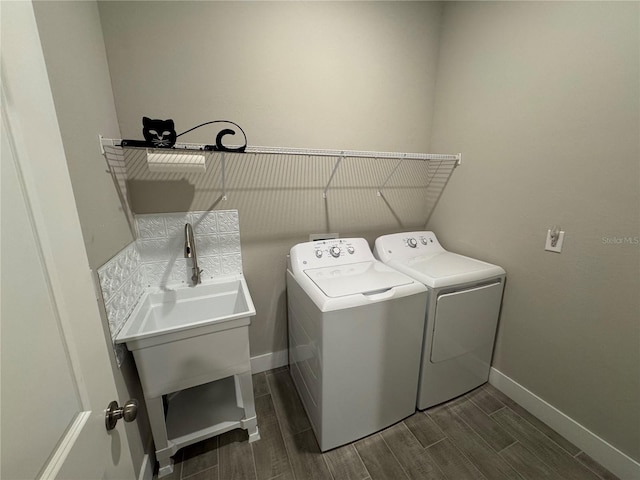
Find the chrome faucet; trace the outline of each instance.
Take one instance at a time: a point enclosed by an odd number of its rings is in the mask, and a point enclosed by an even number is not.
[[[195,237],[194,236],[192,226],[190,223],[185,223],[185,239],[184,254],[185,258],[193,258],[193,266],[192,271],[193,273],[191,279],[194,286],[198,285],[201,281],[201,276],[202,270],[198,268]]]

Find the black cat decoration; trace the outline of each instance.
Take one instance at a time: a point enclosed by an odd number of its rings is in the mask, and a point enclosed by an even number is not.
[[[143,135],[145,140],[148,145],[152,145],[157,148],[170,148],[176,143],[177,135],[175,129],[174,122],[172,119],[164,120],[151,119],[147,117],[143,117]]]
[[[143,133],[144,141],[140,140],[122,140],[122,146],[127,147],[170,148],[174,147],[177,138],[185,134],[203,126],[216,123],[225,123],[233,125],[239,129],[242,133],[244,138],[244,143],[242,146],[233,148],[223,145],[222,140],[225,135],[235,135],[236,132],[230,128],[223,128],[216,136],[215,145],[204,145],[204,150],[211,151],[238,152],[243,152],[246,150],[247,140],[244,130],[237,124],[233,122],[225,120],[217,120],[203,123],[185,131],[177,135],[176,133],[173,119],[163,120],[143,117]]]

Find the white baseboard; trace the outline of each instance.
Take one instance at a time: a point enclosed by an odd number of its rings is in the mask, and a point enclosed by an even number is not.
[[[280,367],[288,364],[288,349],[278,351],[256,356],[251,358],[251,369],[254,374]]]
[[[152,480],[153,476],[154,464],[153,466],[151,460],[150,455],[146,454],[144,455],[138,480]]]
[[[620,478],[626,480],[633,480],[640,479],[640,464],[550,404],[493,367],[490,372],[489,383],[555,430],[603,466]]]

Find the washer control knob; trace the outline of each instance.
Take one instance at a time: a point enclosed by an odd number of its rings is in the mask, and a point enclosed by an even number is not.
[[[338,246],[334,246],[330,248],[330,254],[334,257],[336,258],[340,256],[340,249]]]
[[[420,239],[422,244],[425,245],[427,245],[428,241],[426,237],[421,237]]]
[[[354,254],[355,250],[353,246],[348,246],[347,248],[347,252],[350,254]]]
[[[315,249],[315,254],[317,258],[321,258],[323,254],[322,250],[318,249],[316,251]]]
[[[407,241],[408,246],[412,248],[416,248],[417,246],[417,242],[415,238],[409,238]]]

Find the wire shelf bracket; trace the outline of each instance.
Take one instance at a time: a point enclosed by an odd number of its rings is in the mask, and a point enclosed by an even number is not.
[[[382,197],[382,191],[388,182],[392,177],[400,165],[403,163],[404,159],[400,159],[393,169],[379,188],[378,188],[376,193],[378,197]]]
[[[225,175],[226,171],[225,154],[226,153],[222,152],[221,157],[221,180],[222,196],[222,200],[225,201],[227,200],[226,187]]]
[[[344,158],[344,156],[341,156],[336,162],[333,168],[332,172],[326,185],[323,192],[323,198],[327,199],[327,193],[330,185],[334,177],[334,176],[340,165],[340,164]]]

